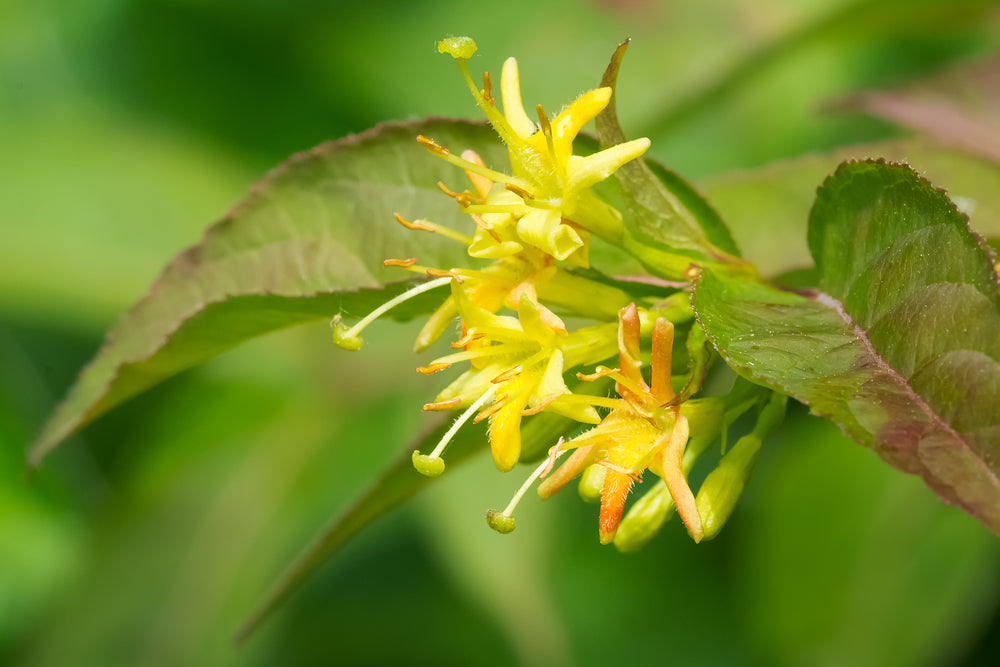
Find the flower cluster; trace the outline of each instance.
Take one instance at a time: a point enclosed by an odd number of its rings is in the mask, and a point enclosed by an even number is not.
[[[722,409],[710,401],[687,401],[699,380],[692,370],[686,390],[677,396],[671,381],[674,324],[691,322],[687,293],[639,302],[617,287],[585,277],[572,268],[589,266],[591,234],[613,239],[623,224],[620,212],[593,193],[593,186],[611,176],[621,165],[642,155],[650,145],[648,138],[629,141],[586,156],[573,155],[573,142],[582,128],[604,110],[613,95],[609,87],[588,91],[550,119],[538,105],[536,122],[525,112],[521,100],[517,62],[512,57],[504,63],[500,79],[501,109],[496,105],[488,72],[480,89],[470,76],[466,61],[477,49],[469,37],[439,41],[438,50],[453,56],[475,100],[508,149],[510,174],[489,169],[474,151],[456,155],[427,137],[416,138],[429,152],[463,169],[471,187],[458,193],[441,187],[471,219],[471,236],[425,220],[410,221],[397,214],[395,219],[409,230],[437,233],[466,246],[469,256],[490,262],[478,269],[418,266],[416,259],[388,259],[384,263],[433,278],[390,301],[350,328],[335,316],[334,341],[343,348],[359,349],[361,330],[390,308],[420,293],[448,286],[450,291],[421,329],[414,348],[423,352],[458,320],[460,327],[451,352],[416,370],[428,376],[468,362],[468,368],[450,383],[423,409],[462,411],[429,455],[413,451],[413,465],[422,475],[439,476],[444,470],[443,450],[466,421],[489,420],[489,442],[496,467],[506,473],[521,460],[521,420],[541,412],[556,413],[592,428],[567,441],[560,439],[503,512],[488,512],[488,524],[502,533],[513,529],[512,509],[534,481],[546,476],[538,491],[545,498],[582,473],[581,489],[591,488],[601,504],[599,539],[627,549],[642,542],[665,518],[673,506],[696,542],[707,533],[701,512],[712,503],[694,498],[685,474],[702,447],[687,447],[694,415]],[[613,379],[617,398],[572,392],[566,382],[567,370],[593,366],[618,354],[619,368],[598,367],[592,375],[576,374],[580,380]],[[647,468],[664,482],[638,502],[622,523],[628,492]],[[640,338],[651,338],[650,382],[643,378]],[[557,312],[597,320],[598,324],[570,330]],[[557,458],[572,451],[561,467],[555,468]],[[716,413],[707,430],[721,422]]]

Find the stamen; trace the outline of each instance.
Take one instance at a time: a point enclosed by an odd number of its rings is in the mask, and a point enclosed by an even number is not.
[[[409,230],[424,231],[432,233],[437,233],[448,238],[459,242],[465,245],[469,245],[473,242],[470,237],[443,226],[424,220],[409,221],[404,218],[398,213],[394,213],[394,218],[404,227]]]
[[[559,456],[562,452],[562,445],[564,441],[564,437],[560,435],[559,439],[555,445],[549,449],[547,458],[548,464],[539,477],[539,479],[543,479],[552,471]]]
[[[459,284],[464,284],[461,276],[453,270],[445,270],[433,268],[426,268],[426,274],[430,276],[442,279],[446,277],[449,279],[454,279]]]
[[[565,395],[569,392],[558,392],[546,396],[542,398],[540,403],[536,407],[524,409],[520,412],[522,416],[529,416],[537,414],[541,412],[549,406],[553,402],[561,396]]]
[[[450,345],[452,349],[460,349],[464,348],[473,342],[486,338],[486,334],[481,332],[471,333],[466,332],[464,336],[457,341],[451,343]]]
[[[416,369],[418,373],[429,375],[445,370],[451,367],[451,364],[438,362],[429,364],[427,366],[419,367]]]
[[[443,401],[424,404],[422,409],[425,411],[438,411],[449,410],[455,407],[461,403],[461,398],[454,398]]]
[[[387,259],[383,261],[383,266],[387,267],[391,266],[395,267],[408,268],[413,266],[416,262],[416,258],[410,258],[405,260],[401,259]]]
[[[544,473],[549,471],[558,457],[562,454],[561,450],[540,463],[514,495],[507,507],[501,513],[491,510],[487,512],[487,522],[491,528],[503,534],[513,531],[516,526],[512,514],[517,505],[530,487]]]
[[[558,175],[561,181],[566,181],[565,165],[558,160],[555,149],[551,124],[541,104],[536,105],[536,111],[539,118],[539,122],[542,133],[545,138],[547,147],[553,164],[559,172]]]
[[[528,207],[527,203],[520,203],[518,204],[473,204],[461,208],[461,212],[470,214],[477,213],[525,213]]]
[[[436,362],[453,364],[463,361],[469,361],[475,359],[479,360],[500,355],[512,354],[511,346],[507,345],[490,345],[469,349],[444,356],[435,360]]]
[[[584,381],[594,381],[618,373],[618,369],[614,368],[609,368],[601,366],[597,366],[594,373],[590,374],[585,374],[581,372],[577,372],[576,375],[577,379]]]
[[[451,275],[447,278],[441,278],[423,283],[397,296],[378,307],[367,316],[350,328],[342,323],[342,316],[338,313],[331,321],[334,342],[343,349],[354,350],[360,349],[363,342],[359,335],[367,325],[394,307],[415,296],[450,283],[452,278]]]
[[[473,420],[473,424],[478,423],[492,416],[502,409],[508,397],[508,393],[498,396],[493,404],[479,412]],[[491,389],[496,389],[496,387],[491,387]]]
[[[522,188],[531,187],[528,183],[520,179],[507,175],[471,161],[455,156],[449,151],[432,140],[418,134],[417,141],[432,153],[461,168],[466,171],[481,175],[494,182],[511,183]]]
[[[490,76],[488,71],[484,71],[483,80],[484,87],[482,92],[484,98],[488,104],[495,107],[495,101],[491,95],[492,87]]]
[[[530,192],[515,185],[508,183],[504,185],[505,189],[526,200],[533,199],[535,198]]]
[[[456,200],[457,203],[461,206],[467,206],[472,202],[473,198],[472,193],[468,191],[458,192],[451,191],[443,182],[439,181],[437,184],[444,194]]]
[[[497,384],[508,381],[512,379],[522,372],[522,368],[520,365],[516,365],[505,370],[489,381],[493,384]]]
[[[428,477],[436,477],[443,473],[445,466],[444,461],[440,457],[447,445],[465,422],[488,401],[492,399],[495,390],[492,386],[486,391],[464,412],[456,420],[444,435],[430,455],[422,455],[418,450],[414,450],[412,457],[413,465],[418,472]]]
[[[493,227],[482,218],[474,213],[469,213],[476,225],[487,233],[498,243],[503,243],[498,233],[493,228]]]

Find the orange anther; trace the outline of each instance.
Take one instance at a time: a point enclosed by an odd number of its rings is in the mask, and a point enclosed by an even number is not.
[[[416,368],[418,373],[428,375],[433,374],[451,367],[451,364],[442,362],[435,362],[425,366]]]
[[[425,270],[428,276],[435,277],[450,277],[460,284],[463,284],[462,277],[452,270],[446,270],[429,268]]]
[[[410,222],[397,213],[393,213],[394,217],[401,225],[410,230],[417,230],[421,231],[436,232],[435,228],[425,223],[418,221]]]
[[[445,401],[436,402],[424,404],[422,409],[425,411],[434,411],[449,410],[460,405],[461,399],[456,397]]]

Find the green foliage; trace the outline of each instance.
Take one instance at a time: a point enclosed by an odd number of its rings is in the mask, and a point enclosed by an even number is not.
[[[1000,301],[993,257],[971,227],[992,242],[1000,236],[995,110],[981,94],[989,62],[906,84],[903,80],[1000,46],[990,28],[991,2],[825,1],[803,6],[671,6],[669,17],[650,6],[509,3],[488,16],[462,4],[360,5],[349,16],[305,2],[282,9],[226,3],[210,8],[162,0],[131,9],[115,2],[64,12],[16,2],[0,28],[0,59],[16,81],[0,108],[0,134],[13,168],[2,171],[0,193],[17,227],[0,246],[0,444],[0,661],[16,664],[257,664],[290,663],[605,664],[622,658],[688,664],[918,664],[972,661],[991,650],[980,636],[997,604],[997,539],[968,516],[848,442],[844,433],[998,532],[996,326]],[[458,153],[470,147],[503,172],[506,153],[487,125],[443,119],[393,123],[298,154],[273,171],[195,245],[175,258],[112,330],[74,385],[70,377],[99,343],[96,333],[150,282],[152,271],[234,200],[249,175],[301,147],[393,118],[470,113],[429,45],[454,24],[484,40],[471,68],[517,53],[525,89],[552,110],[592,83],[620,34],[636,38],[619,88],[620,47],[604,77],[616,98],[596,123],[602,149],[647,134],[653,148],[594,191],[623,214],[622,235],[592,244],[590,269],[571,268],[558,288],[589,286],[554,310],[574,329],[608,317],[601,293],[674,321],[672,386],[693,430],[683,463],[711,544],[687,542],[667,486],[650,472],[633,490],[636,521],[613,540],[628,556],[597,548],[590,507],[554,498],[543,511],[529,493],[512,536],[490,533],[482,516],[521,483],[486,469],[487,428],[467,424],[449,447],[447,472],[434,483],[413,471],[411,451],[429,452],[449,425],[419,414],[433,380],[413,376],[412,320],[440,305],[437,289],[406,302],[369,329],[362,353],[334,351],[327,322],[337,314],[350,322],[419,283],[381,260],[412,257],[440,269],[483,266],[452,241],[397,226],[392,213],[467,230],[470,222],[435,185],[462,189],[462,175],[413,141],[419,133]],[[545,411],[522,422],[522,461],[537,465],[560,436],[573,438],[587,427]],[[564,370],[575,395],[614,396],[612,383],[576,382],[589,363]],[[67,444],[21,483],[21,448],[45,424],[27,458],[33,468],[64,438]],[[288,559],[331,514],[334,518],[273,584]],[[790,395],[788,420],[779,427],[769,415]],[[598,142],[581,135],[576,154],[594,154]],[[679,285],[695,276],[692,313]],[[229,641],[240,625],[249,641],[234,650]],[[649,357],[650,320],[639,348]]]
[[[456,266],[469,259],[439,238],[409,234],[392,219],[395,211],[447,220],[455,215],[453,208],[444,206],[435,182],[454,176],[444,164],[430,158],[414,139],[421,131],[478,148],[486,159],[496,159],[501,154],[491,133],[481,125],[430,120],[419,124],[383,126],[372,132],[324,145],[290,159],[255,187],[253,194],[207,231],[203,241],[180,255],[164,269],[148,294],[125,315],[46,426],[28,456],[32,466],[65,437],[118,404],[181,371],[202,362],[254,336],[341,313],[354,315],[366,312],[395,293],[403,292],[404,284],[382,289],[395,279],[391,269],[379,269],[383,257],[420,255],[437,263]],[[394,311],[394,315],[411,317],[429,311],[410,301],[409,310]]]
[[[807,297],[706,272],[698,284],[694,303],[702,325],[729,363],[752,379],[768,382],[810,405],[813,413],[834,418],[854,440],[875,448],[888,462],[905,471],[919,474],[945,499],[960,505],[996,532],[1000,530],[1000,499],[994,464],[997,447],[994,409],[1000,388],[995,380],[996,328],[999,323],[997,279],[990,256],[946,196],[906,167],[877,162],[843,164],[820,190],[810,219],[809,238],[824,293]]]

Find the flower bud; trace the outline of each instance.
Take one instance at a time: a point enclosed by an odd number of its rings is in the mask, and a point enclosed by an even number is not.
[[[622,553],[629,553],[637,551],[649,541],[670,517],[675,508],[673,501],[665,484],[661,480],[635,502],[619,525],[614,540],[615,547]]]
[[[701,517],[704,530],[704,539],[711,539],[717,536],[732,513],[749,477],[754,469],[762,441],[756,434],[750,434],[740,439],[721,460],[717,468],[710,473],[699,490],[696,500],[697,511]]]
[[[592,464],[585,469],[581,477],[578,487],[578,492],[582,500],[589,503],[599,503],[601,500],[606,470],[604,466],[597,464]]]

